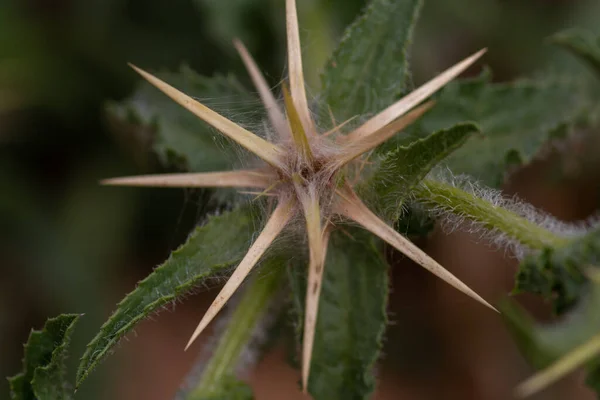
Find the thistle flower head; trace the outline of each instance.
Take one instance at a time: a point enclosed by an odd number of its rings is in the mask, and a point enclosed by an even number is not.
[[[286,7],[289,83],[283,85],[284,107],[276,100],[260,71],[243,44],[238,39],[234,42],[266,109],[271,128],[276,134],[276,140],[270,142],[234,123],[152,75],[132,65],[139,74],[182,106],[258,157],[265,164],[254,169],[218,172],[174,174],[106,179],[103,184],[137,186],[185,187],[221,187],[250,188],[261,195],[267,195],[275,199],[273,210],[265,226],[206,313],[193,334],[186,348],[194,341],[223,307],[272,243],[294,217],[301,216],[305,222],[309,259],[302,359],[302,382],[305,390],[308,381],[318,306],[329,234],[341,220],[351,220],[376,235],[423,267],[464,293],[490,308],[489,304],[435,261],[369,210],[353,190],[364,164],[366,154],[416,120],[432,106],[433,102],[423,102],[476,61],[485,52],[481,50],[450,68],[368,120],[348,134],[340,134],[341,125],[328,132],[319,132],[311,115],[305,89],[295,0],[286,0]]]

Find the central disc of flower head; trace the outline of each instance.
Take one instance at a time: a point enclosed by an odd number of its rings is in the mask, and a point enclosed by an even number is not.
[[[329,186],[331,179],[331,173],[327,174],[323,168],[324,160],[316,157],[307,162],[301,161],[295,164],[291,169],[292,173],[286,177],[291,182],[299,185],[305,188],[311,187],[324,189],[323,186]]]
[[[327,143],[329,139],[317,134],[308,114],[304,121],[301,117],[285,83],[282,89],[284,100],[285,111],[288,129],[284,132],[279,132],[280,137],[288,137],[287,143],[282,143],[283,153],[283,168],[278,169],[278,174],[284,184],[283,187],[291,188],[298,203],[305,211],[316,208],[320,210],[319,200],[333,195],[333,187],[331,183],[337,171],[326,167],[332,158],[331,152],[326,150],[332,146]]]

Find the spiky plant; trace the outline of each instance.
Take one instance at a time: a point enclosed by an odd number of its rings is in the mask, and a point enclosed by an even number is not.
[[[445,71],[346,134],[340,133],[343,123],[326,132],[319,132],[310,111],[305,88],[297,14],[295,0],[286,0],[286,11],[289,82],[289,92],[283,85],[284,113],[253,59],[240,40],[235,44],[268,113],[273,142],[247,130],[224,117],[142,69],[132,66],[140,75],[175,101],[259,158],[264,164],[248,170],[116,178],[104,180],[105,185],[176,187],[212,187],[249,188],[259,191],[258,195],[272,197],[272,212],[265,226],[201,320],[186,347],[190,346],[228,301],[276,238],[293,219],[301,216],[305,222],[309,259],[302,355],[302,388],[307,390],[321,287],[330,232],[346,219],[355,222],[452,286],[490,308],[495,309],[467,286],[375,214],[361,200],[353,189],[362,183],[361,173],[369,152],[403,130],[433,106],[433,102],[421,103],[474,63],[486,50],[481,50]]]
[[[516,198],[508,198],[498,189],[508,171],[532,160],[551,139],[564,138],[577,127],[593,127],[600,114],[596,87],[588,77],[550,75],[508,83],[492,83],[487,72],[477,78],[449,83],[482,56],[483,49],[452,67],[410,93],[407,53],[421,0],[373,0],[362,16],[350,27],[323,72],[320,96],[310,105],[305,87],[295,0],[286,0],[288,78],[281,86],[280,102],[270,89],[254,61],[240,40],[233,41],[266,109],[267,128],[250,131],[197,101],[194,97],[225,96],[252,98],[233,78],[203,78],[184,68],[179,74],[163,74],[164,80],[133,66],[146,80],[171,98],[174,103],[146,83],[127,101],[109,106],[112,116],[154,129],[157,135],[154,146],[162,161],[171,162],[173,155],[192,171],[216,171],[106,179],[108,185],[175,187],[234,188],[255,198],[203,222],[181,247],[125,297],[88,346],[78,369],[77,386],[138,322],[215,276],[222,276],[230,267],[235,269],[193,333],[186,348],[201,334],[246,279],[250,282],[218,332],[209,358],[201,358],[200,376],[192,374],[182,399],[252,399],[251,390],[236,380],[240,364],[251,357],[278,308],[272,303],[292,304],[301,333],[301,386],[316,399],[369,398],[375,387],[374,371],[386,325],[387,265],[383,242],[487,307],[494,308],[400,233],[409,225],[420,235],[429,231],[431,219],[440,220],[446,227],[474,232],[511,251],[521,262],[514,291],[534,292],[552,301],[558,314],[573,310],[562,324],[540,328],[514,306],[503,305],[503,315],[525,354],[539,368],[551,366],[517,388],[520,395],[532,394],[585,362],[590,385],[600,394],[600,372],[597,306],[600,302],[600,279],[594,266],[600,265],[600,230],[594,224],[564,224]],[[70,398],[73,393],[65,378],[66,352],[77,314],[50,319],[42,332],[33,332],[25,349],[24,372],[10,379],[13,398]],[[586,34],[570,32],[556,36],[553,40],[584,59],[596,72],[600,71],[600,41]],[[215,146],[209,125],[257,157],[250,169],[236,170],[217,153],[227,142]],[[257,207],[248,204],[260,203],[266,215],[264,227],[257,231]],[[264,274],[245,279],[259,263]],[[288,302],[279,300],[281,287],[289,288]],[[197,126],[194,119],[179,104],[204,121]],[[173,86],[186,86],[184,93]],[[427,100],[443,87],[434,100]]]

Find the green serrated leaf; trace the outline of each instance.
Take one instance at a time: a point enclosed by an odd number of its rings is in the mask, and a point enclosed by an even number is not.
[[[57,317],[48,319],[42,331],[32,331],[25,346],[25,356],[23,362],[23,371],[14,377],[8,379],[11,391],[11,398],[15,400],[66,400],[72,398],[73,391],[66,378],[66,367],[65,362],[74,326],[81,315],[69,314],[64,314]]]
[[[162,306],[183,296],[201,282],[217,273],[223,272],[240,261],[248,249],[255,229],[254,210],[249,207],[242,207],[217,217],[210,218],[208,222],[194,231],[186,243],[172,253],[168,260],[149,275],[126,297],[120,302],[117,309],[102,327],[97,335],[88,345],[77,372],[77,387],[81,384],[101,360],[105,358],[122,337],[133,328],[135,324],[158,310]]]
[[[414,28],[423,0],[373,0],[362,15],[353,24],[348,27],[340,44],[327,64],[322,77],[322,98],[331,110],[336,120],[340,122],[356,116],[361,116],[379,111],[388,106],[405,92],[409,79],[408,54]],[[325,124],[330,121],[328,110],[323,109],[321,119]]]
[[[378,163],[373,175],[359,189],[364,199],[374,198],[369,202],[380,207],[380,212],[392,221],[397,221],[402,213],[403,200],[410,194],[410,189],[420,182],[432,168],[461,146],[474,133],[479,132],[477,125],[470,123],[461,123],[450,128],[438,131],[422,139],[417,140],[407,146],[400,146],[394,150],[388,152]]]
[[[480,126],[482,134],[472,137],[458,150],[448,157],[446,163],[455,174],[465,173],[481,181],[488,186],[497,187],[502,183],[507,172],[517,166],[528,164],[551,139],[564,138],[575,124],[586,122],[593,105],[582,82],[576,78],[564,77],[548,77],[544,79],[524,79],[509,83],[492,83],[489,73],[484,73],[481,77],[459,81],[449,84],[436,99],[436,105],[413,126],[408,129],[409,134],[398,135],[381,150],[384,151],[400,144],[410,143],[417,137],[423,137],[430,133],[464,121],[473,121]]]
[[[146,128],[150,127],[154,134],[153,147],[163,165],[174,166],[182,170],[201,171],[210,171],[231,169],[232,164],[236,162],[236,152],[232,148],[233,144],[217,131],[146,82],[142,82],[132,97],[120,103],[109,103],[108,110],[111,115],[124,122]],[[183,66],[178,73],[157,73],[156,76],[187,94],[197,99],[213,110],[234,120],[238,123],[252,129],[256,127],[264,116],[260,102],[239,83],[235,77],[218,75],[210,78],[198,75],[188,67]]]
[[[600,77],[600,37],[596,37],[591,32],[575,29],[559,32],[551,37],[552,42],[564,48],[588,64],[596,74]]]
[[[386,309],[388,290],[388,266],[382,254],[379,242],[367,233],[357,229],[349,229],[349,232],[333,232],[328,249],[319,307],[308,390],[314,399],[367,399],[375,388],[374,365],[379,355],[383,333],[387,322]],[[306,286],[306,275],[298,268],[294,268],[289,271],[295,309],[298,314],[298,332],[302,332],[304,303]]]
[[[584,235],[571,240],[566,246],[546,248],[542,251],[530,255],[521,262],[516,278],[515,293],[528,292],[538,294],[547,299],[552,299],[556,312],[560,314],[576,303],[584,286],[588,281],[584,274],[584,269],[589,266],[595,266],[600,265],[600,229],[596,229]]]

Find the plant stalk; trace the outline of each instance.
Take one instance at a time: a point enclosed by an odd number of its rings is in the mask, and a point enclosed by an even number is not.
[[[463,216],[474,222],[481,224],[484,229],[499,231],[510,238],[531,249],[538,250],[549,247],[555,248],[564,246],[569,242],[568,238],[562,237],[548,230],[509,210],[491,203],[459,188],[437,180],[425,179],[413,189],[418,201],[428,206],[439,208],[453,214]]]
[[[284,268],[269,268],[267,273],[259,276],[255,275],[249,283],[232,315],[227,322],[227,327],[221,335],[214,350],[203,371],[200,379],[195,387],[191,389],[186,398],[191,399],[201,398],[220,393],[235,375],[246,350],[254,338],[257,326],[262,322],[274,296],[280,287],[282,279]]]

